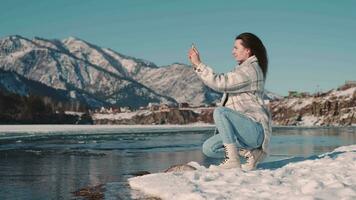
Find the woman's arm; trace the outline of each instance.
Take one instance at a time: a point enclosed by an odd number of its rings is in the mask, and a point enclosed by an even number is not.
[[[204,83],[206,85],[212,89],[219,92],[235,92],[251,84],[251,79],[249,75],[241,68],[236,68],[232,71],[224,74],[216,74],[211,68],[206,65],[202,63],[201,63],[196,66],[194,66],[194,69],[197,74]]]
[[[188,53],[188,57],[192,64],[195,71],[204,83],[206,85],[216,91],[221,92],[235,92],[247,86],[252,82],[250,77],[247,72],[240,68],[236,68],[232,71],[225,74],[215,74],[211,68],[201,62],[198,50],[194,46],[190,49]]]

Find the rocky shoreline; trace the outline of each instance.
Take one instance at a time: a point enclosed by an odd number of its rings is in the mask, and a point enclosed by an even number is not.
[[[213,124],[213,118],[212,114],[214,108],[207,109],[203,109],[198,112],[196,110],[182,109],[171,109],[163,111],[140,111],[136,112],[132,117],[128,118],[124,117],[118,113],[117,116],[113,115],[108,115],[104,116],[99,114],[94,114],[92,117],[95,124],[120,124],[127,125],[146,124],[144,125],[153,124],[190,124],[199,122],[204,123],[208,123]]]
[[[269,107],[272,114],[273,122],[275,125],[298,126],[345,126],[356,125],[356,86],[342,90],[332,90],[318,95],[300,98],[299,97],[287,98],[280,100],[270,102]]]

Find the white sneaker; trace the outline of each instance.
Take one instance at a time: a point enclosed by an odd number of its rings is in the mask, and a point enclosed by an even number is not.
[[[256,169],[256,167],[259,162],[263,160],[264,156],[264,152],[260,149],[255,149],[251,150],[244,150],[246,151],[242,153],[239,155],[244,154],[243,156],[246,157],[246,163],[241,166],[242,169],[248,171]]]
[[[225,169],[238,168],[240,169],[241,167],[239,155],[238,153],[236,144],[224,144],[225,156],[225,160],[219,165],[212,165],[208,168],[213,170],[218,169]]]

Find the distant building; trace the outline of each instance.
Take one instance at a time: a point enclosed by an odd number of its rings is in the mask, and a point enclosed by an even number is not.
[[[298,97],[299,93],[296,91],[288,91],[288,97]]]
[[[311,96],[309,92],[303,92],[299,93],[300,97],[310,97]]]

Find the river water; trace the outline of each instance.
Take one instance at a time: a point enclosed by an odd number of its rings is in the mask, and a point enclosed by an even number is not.
[[[73,192],[85,187],[104,184],[105,188],[104,195],[105,199],[131,199],[132,192],[128,188],[126,179],[141,171],[160,172],[172,165],[194,161],[206,166],[221,161],[208,158],[201,153],[201,146],[204,141],[213,134],[214,127],[207,128],[175,129],[168,128],[160,131],[144,130],[136,131],[129,128],[115,131],[115,127],[106,133],[96,129],[89,134],[84,130],[74,130],[68,134],[55,134],[56,132],[38,134],[34,133],[28,134],[25,129],[18,133],[6,133],[0,134],[0,199],[81,199],[74,196]],[[356,127],[330,127],[318,128],[274,127],[271,142],[271,154],[260,166],[264,168],[275,168],[287,163],[278,161],[294,161],[331,151],[337,147],[347,145],[356,144]]]

